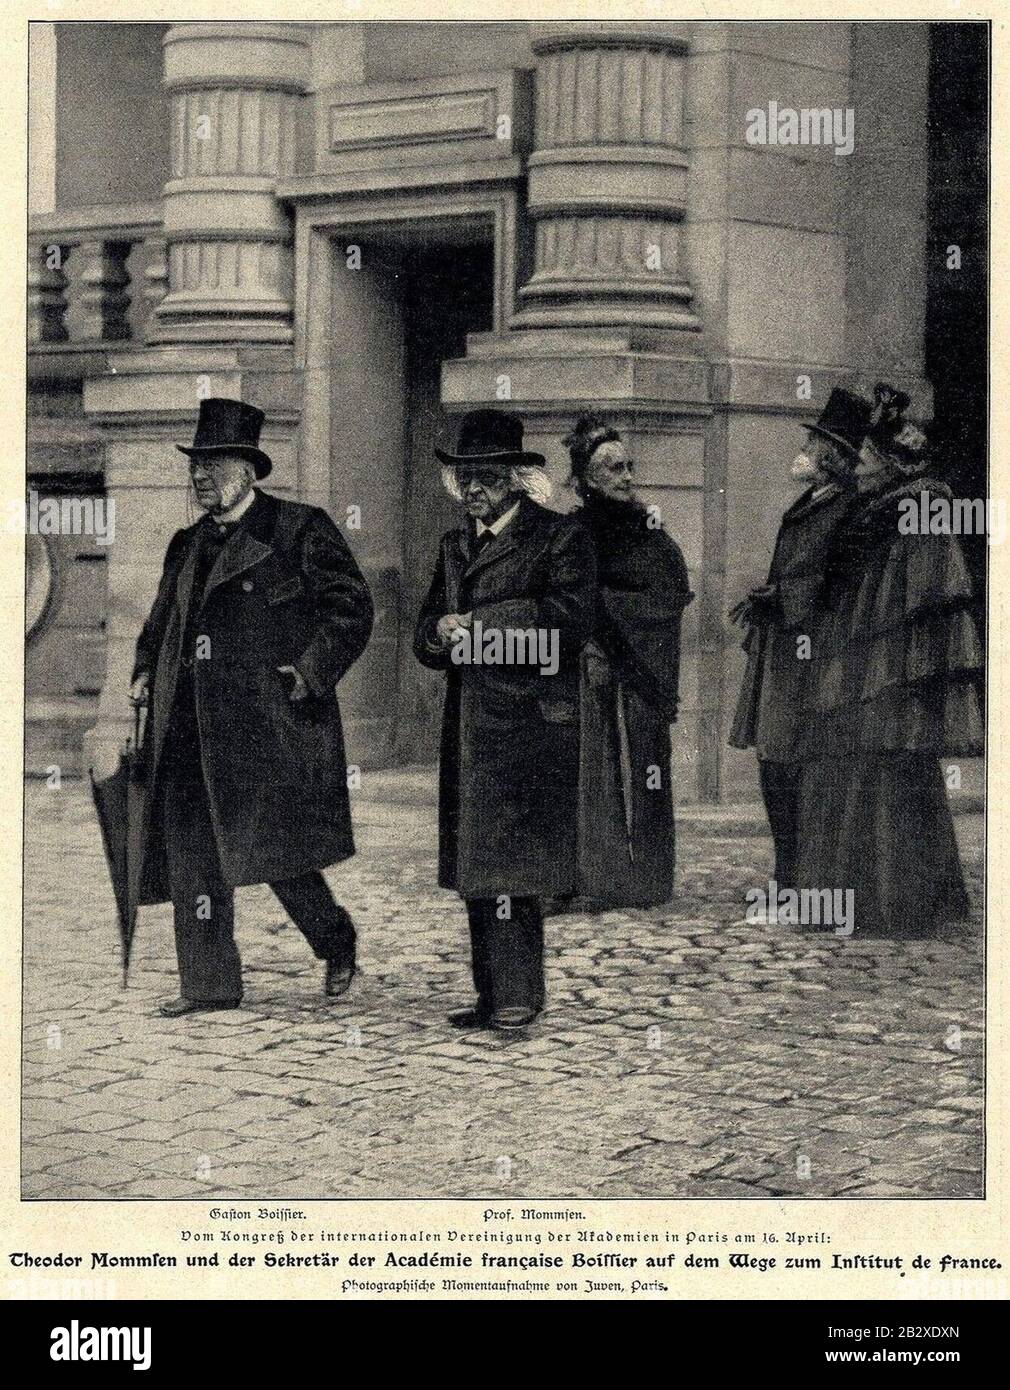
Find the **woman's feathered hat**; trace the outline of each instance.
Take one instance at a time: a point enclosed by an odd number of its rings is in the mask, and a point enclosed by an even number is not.
[[[581,484],[591,458],[600,445],[610,442],[620,442],[621,436],[618,430],[606,422],[603,417],[595,414],[585,414],[578,418],[571,432],[563,438],[562,443],[569,451],[571,462],[571,479],[577,486]]]
[[[910,395],[884,382],[878,382],[874,388],[874,402],[866,442],[887,459],[901,474],[914,474],[923,466],[927,443],[926,434],[914,424],[903,417],[910,404]]]

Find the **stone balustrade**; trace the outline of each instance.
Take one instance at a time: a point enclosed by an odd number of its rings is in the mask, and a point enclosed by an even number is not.
[[[30,353],[59,352],[62,344],[69,349],[143,340],[150,313],[163,298],[167,287],[167,262],[160,203],[128,205],[108,205],[59,211],[31,218],[29,228],[27,335]]]

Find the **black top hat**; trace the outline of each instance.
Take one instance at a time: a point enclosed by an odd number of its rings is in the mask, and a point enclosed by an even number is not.
[[[857,462],[860,447],[870,426],[873,408],[871,402],[859,395],[840,387],[834,387],[820,416],[815,423],[803,427],[824,437],[837,446],[846,458],[853,463]]]
[[[461,418],[456,453],[435,446],[434,452],[442,463],[453,467],[472,468],[507,468],[515,466],[545,466],[545,458],[541,454],[523,449],[523,424],[518,417],[496,409],[482,409],[467,413]]]
[[[272,462],[269,456],[258,447],[259,436],[265,417],[261,410],[242,401],[225,398],[206,398],[200,402],[199,413],[195,436],[192,446],[176,445],[181,452],[193,457],[227,453],[237,455],[253,463],[257,479],[265,477],[271,471]]]

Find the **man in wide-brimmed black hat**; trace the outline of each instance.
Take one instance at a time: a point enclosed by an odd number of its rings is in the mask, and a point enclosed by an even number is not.
[[[766,583],[753,589],[730,615],[748,629],[744,644],[747,663],[730,738],[731,747],[756,749],[762,794],[775,848],[774,878],[781,889],[795,887],[804,683],[810,669],[811,650],[800,639],[807,637],[812,642],[817,600],[823,581],[828,541],[854,500],[859,450],[870,423],[872,403],[855,393],[836,386],[818,420],[806,426],[806,445],[790,466],[793,479],[807,485],[782,518]]]
[[[434,577],[417,623],[414,652],[422,663],[447,674],[440,761],[439,820],[439,885],[457,890],[468,905],[476,1002],[449,1017],[455,1028],[519,1029],[531,1023],[544,1006],[542,896],[569,893],[574,889],[578,756],[578,658],[595,620],[595,567],[590,541],[581,524],[542,506],[551,492],[542,456],[524,449],[522,421],[501,410],[479,410],[462,417],[456,450],[437,449],[446,488],[466,513],[461,523],[442,537]]]
[[[131,699],[150,702],[147,740],[152,820],[147,838],[145,880],[154,901],[159,883],[167,883],[173,905],[181,993],[160,1010],[169,1017],[238,1006],[242,993],[241,966],[233,935],[233,889],[267,881],[325,966],[324,991],[334,998],[348,989],[355,969],[355,932],[348,912],[335,903],[320,870],[354,853],[345,757],[336,685],[366,646],[374,616],[368,587],[338,527],[321,508],[279,499],[255,486],[271,472],[271,459],[258,445],[264,413],[243,401],[213,398],[202,401],[193,445],[178,447],[188,456],[195,498],[206,514],[171,538],[157,595],[138,642]]]

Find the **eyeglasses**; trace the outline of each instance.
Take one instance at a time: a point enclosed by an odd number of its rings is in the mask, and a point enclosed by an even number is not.
[[[469,469],[460,473],[460,485],[464,491],[470,483],[474,482],[488,490],[507,485],[509,478],[508,472],[492,469],[486,470]]]
[[[229,460],[222,459],[190,459],[189,466],[190,477],[194,476],[199,472],[208,473],[219,473],[226,465]]]

